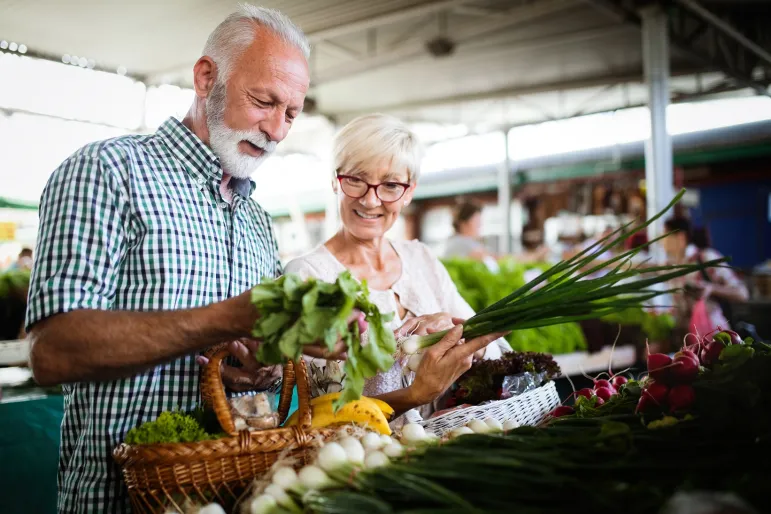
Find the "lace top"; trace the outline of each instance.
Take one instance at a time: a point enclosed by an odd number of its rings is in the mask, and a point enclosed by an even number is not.
[[[417,241],[390,241],[402,263],[402,274],[389,290],[370,290],[370,299],[384,313],[394,313],[394,318],[387,326],[395,331],[410,317],[446,312],[455,317],[468,318],[475,312],[461,296],[443,265],[424,244]],[[311,252],[288,263],[284,272],[297,274],[304,278],[314,277],[331,283],[346,269],[325,246],[321,245]],[[340,390],[344,376],[341,362],[329,361],[306,357],[311,381],[311,393],[313,397]],[[405,371],[406,360],[396,361],[392,368],[366,381],[363,395],[368,396],[377,396],[408,386],[414,377],[414,373]],[[492,359],[500,357],[502,348],[509,350],[506,341],[498,341],[487,346],[485,358]],[[404,319],[399,318],[397,299],[407,313]]]

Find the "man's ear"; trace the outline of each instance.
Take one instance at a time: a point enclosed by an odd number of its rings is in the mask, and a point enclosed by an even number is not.
[[[209,56],[201,56],[194,66],[194,79],[193,84],[196,95],[201,98],[207,98],[213,88],[216,81],[217,73],[217,65]]]

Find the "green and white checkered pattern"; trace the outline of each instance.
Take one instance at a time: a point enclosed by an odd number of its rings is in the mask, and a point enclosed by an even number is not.
[[[196,136],[177,120],[169,119],[154,135],[121,137],[88,145],[71,156],[53,173],[42,195],[36,260],[29,292],[27,327],[50,316],[78,309],[148,311],[186,309],[220,301],[245,291],[264,277],[273,277],[281,273],[271,219],[250,196],[254,183],[237,181],[232,205],[225,202],[218,189],[223,175],[218,159]],[[127,379],[110,382],[78,383],[65,386],[65,403],[59,472],[59,512],[76,512],[129,513],[127,493],[111,453],[132,427],[156,418],[163,410],[192,409],[199,400],[199,371],[193,354]],[[124,344],[132,344],[129,335]]]

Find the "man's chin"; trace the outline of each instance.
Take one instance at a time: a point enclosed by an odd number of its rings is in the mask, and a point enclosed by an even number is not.
[[[235,178],[242,179],[249,179],[255,172],[265,161],[269,155],[264,155],[258,158],[250,158],[248,161],[240,162],[235,165],[224,168],[224,171]]]

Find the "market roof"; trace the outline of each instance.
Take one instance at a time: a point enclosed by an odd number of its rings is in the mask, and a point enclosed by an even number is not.
[[[268,0],[258,3],[281,9],[304,29],[313,43],[312,86],[307,107],[344,121],[361,112],[386,111],[411,120],[490,125],[517,125],[642,104],[646,97],[642,76],[639,2],[618,0]],[[58,0],[0,0],[0,39],[25,43],[29,55],[59,60],[64,53],[93,59],[97,68],[109,70],[125,67],[129,73],[152,84],[167,83],[190,85],[192,67],[210,30],[237,6],[236,1],[198,2],[181,0],[158,2],[71,2],[64,9]],[[771,65],[771,56],[761,57],[769,46],[770,9],[753,2],[727,2],[678,0],[667,5],[672,14],[672,90],[681,98],[748,87],[764,92],[769,78],[758,64]],[[702,13],[705,8],[719,16],[755,47],[739,44]],[[711,51],[710,42],[715,41],[717,51]]]

